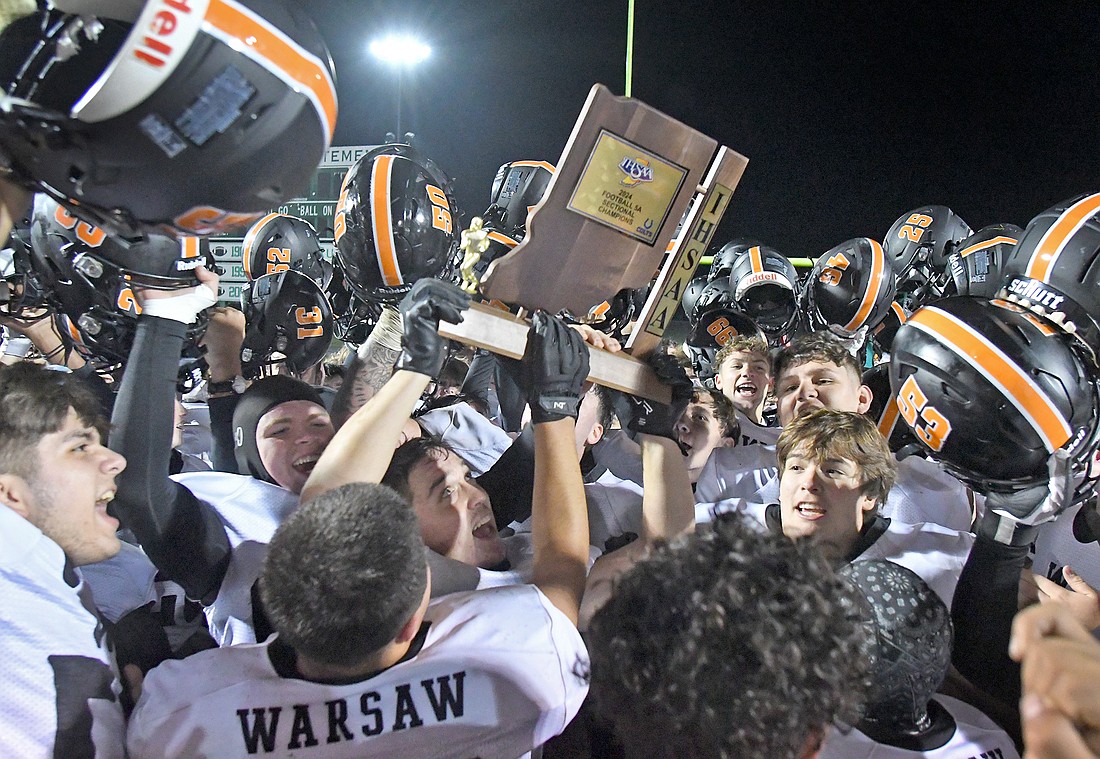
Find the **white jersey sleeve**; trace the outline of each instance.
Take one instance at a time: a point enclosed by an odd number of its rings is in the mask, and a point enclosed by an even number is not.
[[[112,558],[82,567],[81,572],[85,582],[91,589],[96,607],[104,619],[115,624],[129,612],[156,601],[158,597],[154,582],[157,570],[141,548],[123,541],[120,552]]]
[[[0,678],[5,692],[0,704],[0,757],[93,757],[97,759],[121,759],[124,755],[124,721],[119,699],[120,689],[113,656],[109,652],[103,625],[93,612],[91,595],[76,571],[67,568],[63,549],[6,506],[0,505],[0,644]]]
[[[819,759],[1019,759],[1019,755],[1010,737],[986,715],[969,704],[947,696],[938,694],[933,698],[952,715],[956,722],[956,731],[947,743],[939,748],[920,751],[903,749],[876,742],[860,731],[855,729],[846,734],[834,728],[828,729],[823,747],[818,755]]]
[[[440,438],[456,452],[467,464],[475,476],[479,476],[490,469],[512,444],[512,438],[503,430],[492,423],[467,403],[463,402],[429,411],[416,418],[417,423],[430,434]]]
[[[1094,588],[1100,588],[1100,544],[1096,541],[1082,542],[1074,535],[1074,522],[1083,506],[1077,506],[1069,509],[1053,521],[1042,525],[1035,544],[1032,568],[1034,572],[1064,585],[1063,571],[1066,566],[1070,566],[1078,575]]]
[[[276,529],[298,506],[299,499],[297,494],[276,485],[249,476],[218,472],[193,472],[173,475],[172,479],[188,488],[196,497],[212,506],[224,525],[230,544],[235,547],[243,541],[269,542]]]
[[[899,462],[897,479],[882,510],[883,515],[910,524],[929,522],[960,531],[969,531],[973,520],[972,510],[966,486],[942,469],[939,464],[919,456],[909,456]]]
[[[638,483],[617,476],[607,469],[593,482],[585,484],[585,493],[587,504],[590,535],[589,540],[591,546],[603,549],[608,539],[631,532],[637,535],[641,534],[643,489]]]
[[[960,576],[974,542],[974,534],[952,530],[932,523],[906,524],[896,520],[891,520],[889,527],[878,539],[854,560],[885,559],[906,567],[922,578],[941,598],[950,610],[954,593]]]
[[[298,506],[298,495],[276,485],[247,476],[216,472],[199,472],[175,475],[173,479],[190,489],[194,495],[212,506],[221,520],[233,550],[228,567],[214,602],[205,609],[211,636],[222,646],[256,642],[252,613],[252,587],[259,576],[269,541],[277,528]]]
[[[128,728],[130,759],[193,759],[230,756],[305,757],[311,748],[327,759],[371,757],[518,757],[561,732],[578,710],[588,688],[580,674],[588,663],[584,645],[574,625],[533,586],[521,586],[445,596],[430,605],[425,620],[430,624],[420,651],[392,667],[355,683],[332,685],[279,676],[271,662],[268,643],[210,650],[181,661],[169,661],[150,672]]]
[[[697,523],[710,522],[714,514],[737,509],[744,503],[764,504],[777,502],[779,497],[778,470],[774,446],[758,444],[717,448],[711,453],[700,475],[695,492]]]

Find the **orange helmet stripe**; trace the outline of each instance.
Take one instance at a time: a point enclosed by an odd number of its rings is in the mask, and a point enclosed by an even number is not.
[[[853,332],[861,328],[869,316],[877,299],[878,292],[881,286],[885,268],[885,255],[880,243],[870,239],[872,253],[871,260],[871,272],[868,285],[863,294],[862,300],[856,313],[850,322],[844,326],[845,330]]]
[[[964,258],[975,253],[1003,243],[1014,245],[1019,241],[1015,238],[1006,236],[998,236],[987,241],[976,243],[964,249],[959,252],[960,257]]]
[[[751,269],[752,273],[762,273],[764,270],[760,246],[755,246],[749,249]]]
[[[906,323],[908,318],[902,306],[896,301],[892,301],[891,308],[899,320],[902,324]]]
[[[248,230],[242,244],[242,252],[245,275],[249,281],[253,281],[253,275],[251,271],[251,258],[259,232],[268,222],[278,217],[284,215],[279,213],[270,213],[259,220]]]
[[[895,428],[900,412],[895,396],[891,395],[888,399],[880,415],[877,425],[879,431],[885,438],[889,438]]]
[[[240,53],[259,62],[274,73],[294,90],[303,94],[313,103],[324,130],[326,149],[331,142],[337,118],[337,99],[335,86],[326,64],[267,21],[233,0],[211,0],[204,19],[204,29]]]
[[[1050,453],[1067,443],[1072,434],[1072,427],[1046,393],[999,349],[971,327],[954,316],[934,307],[929,306],[921,309],[911,317],[908,323],[938,339],[943,345],[963,358],[999,389],[1002,393],[1020,412],[1040,437]]]
[[[394,240],[391,214],[390,181],[393,162],[397,156],[384,155],[376,158],[373,163],[370,191],[371,216],[377,261],[384,284],[393,287],[400,286],[403,282]]]
[[[546,169],[553,175],[556,171],[556,167],[551,163],[544,161],[515,161],[511,163],[511,167],[540,167]]]
[[[516,247],[519,243],[510,237],[499,232],[492,231],[487,234],[488,239],[489,239],[504,245],[509,248]]]
[[[182,259],[192,259],[198,257],[201,253],[201,241],[199,237],[189,236],[180,237]]]
[[[1066,209],[1044,234],[1035,248],[1027,264],[1024,273],[1026,277],[1047,282],[1056,265],[1061,253],[1075,233],[1096,213],[1100,210],[1100,192],[1086,197]]]

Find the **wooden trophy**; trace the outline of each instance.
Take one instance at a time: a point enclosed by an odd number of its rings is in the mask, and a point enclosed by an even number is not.
[[[660,273],[623,354],[591,349],[591,381],[664,403],[671,395],[640,359],[657,345],[721,219],[748,160],[725,146],[719,149],[716,141],[639,101],[613,95],[604,85],[594,85],[557,165],[556,172],[539,203],[528,213],[525,238],[505,256],[491,262],[479,286],[484,297],[532,309],[587,314],[592,306],[611,299],[620,289],[647,287],[660,267]],[[525,319],[479,303],[470,309],[461,325],[440,323],[441,335],[515,358],[523,356],[528,325]]]

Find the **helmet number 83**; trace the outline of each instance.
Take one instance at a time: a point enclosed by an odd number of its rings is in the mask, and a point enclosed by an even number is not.
[[[927,397],[917,384],[913,375],[910,375],[903,384],[896,399],[901,416],[913,430],[915,435],[934,451],[941,451],[952,429],[950,421],[934,407],[927,404]]]

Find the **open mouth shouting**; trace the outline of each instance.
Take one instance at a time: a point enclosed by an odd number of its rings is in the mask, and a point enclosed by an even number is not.
[[[297,471],[307,474],[311,473],[320,457],[320,454],[311,454],[299,458],[292,462],[293,468]]]

